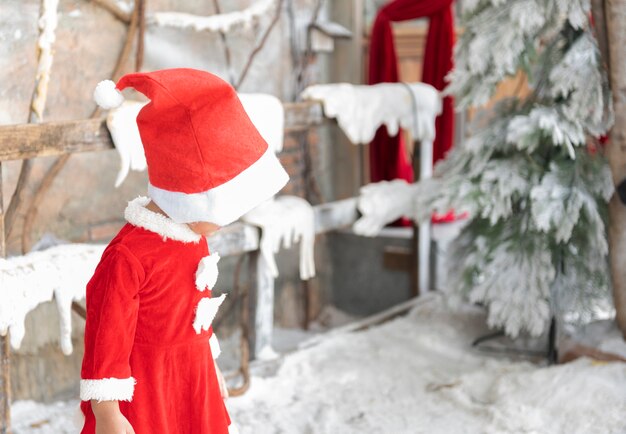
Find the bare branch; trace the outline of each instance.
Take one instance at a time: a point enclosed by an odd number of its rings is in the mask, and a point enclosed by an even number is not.
[[[92,0],[94,4],[95,4],[106,10],[110,13],[116,18],[122,22],[128,24],[131,20],[131,14],[125,11],[121,8],[115,3],[110,0]]]
[[[233,86],[235,78],[232,68],[232,64],[230,47],[227,40],[226,34],[223,30],[219,30],[219,34],[223,45],[224,53],[229,81]],[[221,8],[218,0],[213,0],[214,9],[216,14],[221,14]]]
[[[271,32],[275,26],[278,22],[280,18],[283,6],[284,0],[279,0],[274,17],[259,42],[253,50],[250,55],[234,87],[237,89],[239,89],[246,77],[255,58],[264,46]]]

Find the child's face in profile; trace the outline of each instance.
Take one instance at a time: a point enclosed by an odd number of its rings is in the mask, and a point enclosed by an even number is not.
[[[216,224],[208,222],[195,222],[191,223],[187,223],[190,229],[197,234],[207,237],[213,234],[218,231],[221,227]]]

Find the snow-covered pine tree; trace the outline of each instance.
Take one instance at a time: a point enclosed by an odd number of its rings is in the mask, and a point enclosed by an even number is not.
[[[612,121],[612,105],[607,80],[593,34],[589,0],[465,0],[462,5],[462,24],[464,31],[455,49],[456,66],[450,77],[449,93],[455,96],[459,108],[484,105],[502,80],[523,71],[528,78],[530,93],[524,97],[515,96],[502,101],[477,116],[465,145],[454,150],[435,170],[435,178],[421,185],[416,214],[419,220],[429,219],[431,211],[444,212],[451,208],[459,212],[468,211],[471,219],[455,243],[449,287],[488,307],[490,326],[503,327],[508,335],[517,336],[522,330],[538,336],[545,330],[551,314],[588,315],[601,299],[608,300],[609,275],[607,261],[606,204],[613,190],[609,169],[601,153],[594,145],[596,138],[606,132]]]

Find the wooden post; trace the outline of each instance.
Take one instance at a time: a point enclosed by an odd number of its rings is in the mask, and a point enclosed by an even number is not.
[[[3,337],[0,336],[0,367],[1,371],[0,376],[0,434],[10,434],[11,430],[10,413],[11,391],[10,370],[10,355],[9,336],[7,332],[7,335]],[[3,187],[2,176],[2,163],[0,160],[0,258],[6,258],[6,242],[4,222]]]
[[[605,13],[607,29],[610,78],[614,103],[615,121],[607,148],[607,155],[617,193],[613,197],[609,205],[609,239],[611,274],[613,289],[613,295],[616,312],[616,320],[622,333],[626,338],[626,97],[626,57],[623,52],[623,48],[626,44],[626,0],[605,0]]]
[[[419,293],[424,294],[432,289],[430,272],[431,246],[431,223],[429,219],[419,225],[419,238],[418,236],[419,250],[418,258],[419,264]],[[433,169],[433,140],[428,141],[423,141],[420,145],[420,168],[419,179],[424,180],[432,177]]]
[[[274,318],[274,299],[275,281],[271,270],[262,254],[258,254],[255,259],[256,261],[256,287],[254,291],[256,296],[256,300],[254,320],[255,339],[254,340],[254,351],[251,355],[254,360],[260,356],[264,358],[271,358],[275,354],[272,347],[273,324]]]
[[[257,288],[258,284],[258,279],[257,275],[258,271],[258,264],[261,255],[259,250],[256,250],[249,253],[248,270],[248,275],[249,281],[247,295],[247,300],[242,300],[248,303],[248,309],[247,320],[248,324],[256,325],[257,303],[258,292]],[[255,326],[249,328],[248,338],[249,360],[254,360],[256,355],[256,349],[257,331]]]

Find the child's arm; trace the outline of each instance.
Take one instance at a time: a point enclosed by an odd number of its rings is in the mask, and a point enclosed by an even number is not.
[[[94,415],[96,419],[96,434],[135,434],[135,432],[130,424],[120,411],[118,401],[105,401],[99,402],[92,399],[91,404]]]
[[[110,431],[108,427],[112,429],[129,424],[119,410],[118,401],[132,401],[135,384],[129,361],[134,341],[139,304],[139,290],[145,277],[142,265],[125,246],[113,245],[106,249],[101,261],[87,287],[87,316],[85,328],[85,350],[81,373],[80,396],[83,401],[91,401],[96,421],[97,434],[126,433],[131,431]]]

